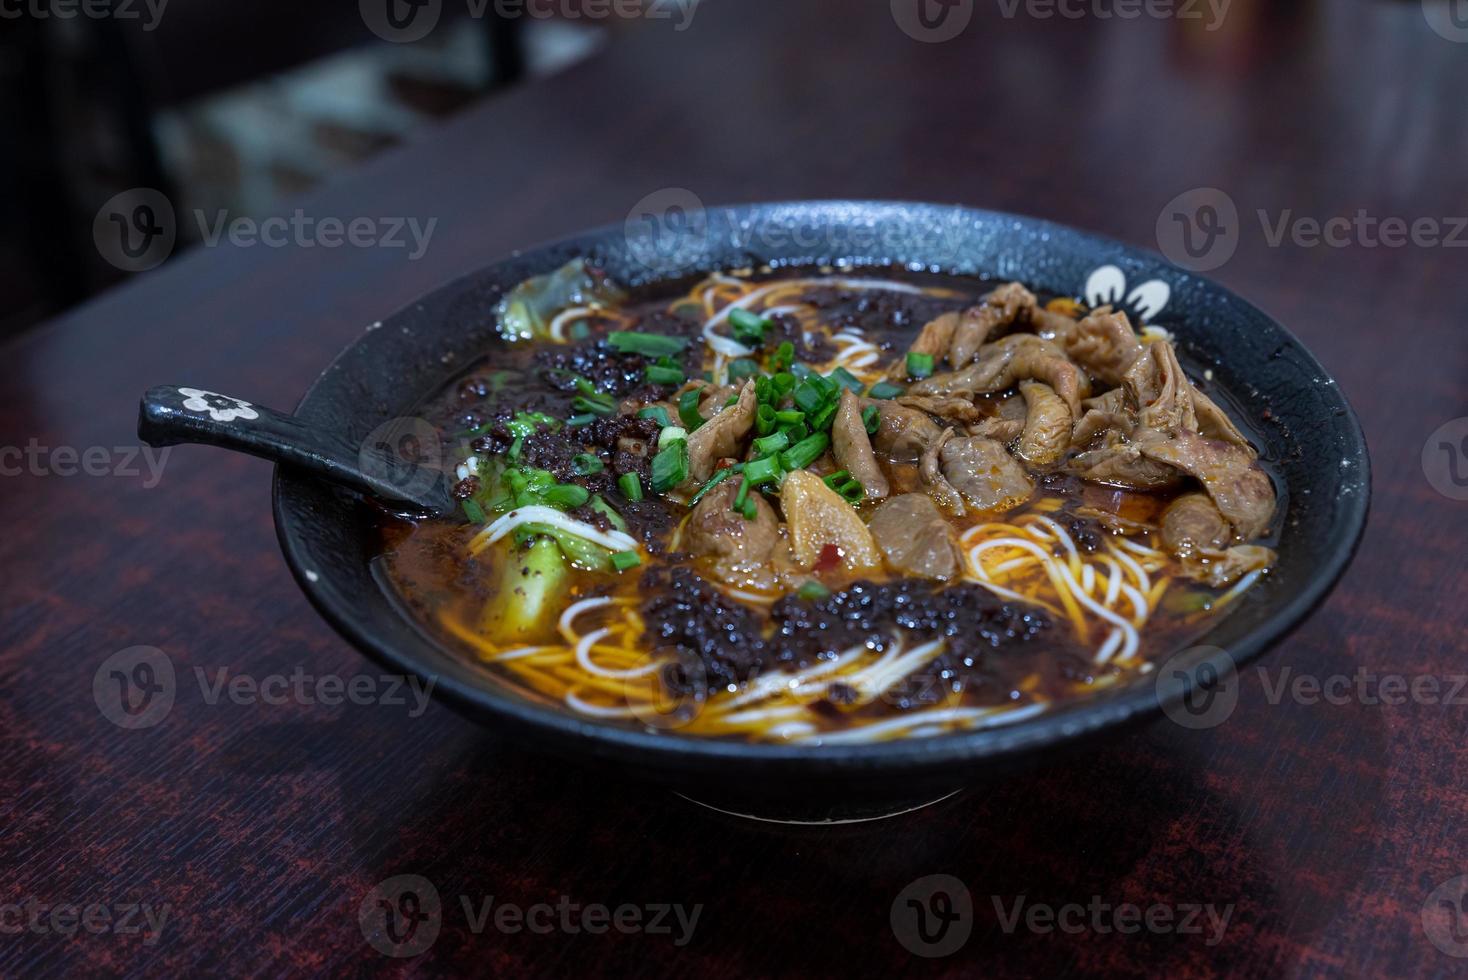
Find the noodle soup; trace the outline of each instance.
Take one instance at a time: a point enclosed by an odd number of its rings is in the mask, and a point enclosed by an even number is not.
[[[1200,634],[1273,564],[1274,484],[1228,411],[1181,369],[1167,333],[1064,297],[1038,297],[1021,284],[882,275],[714,273],[679,295],[632,300],[594,268],[579,262],[515,289],[497,311],[507,345],[423,408],[453,449],[453,479],[468,522],[394,522],[384,529],[382,565],[394,590],[434,634],[528,696],[589,718],[695,736],[830,744],[923,736],[1009,723],[1135,677]]]

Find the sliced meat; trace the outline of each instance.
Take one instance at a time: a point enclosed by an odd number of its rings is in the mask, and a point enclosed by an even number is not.
[[[949,365],[956,370],[965,367],[996,329],[1012,323],[1036,308],[1036,297],[1020,283],[1012,282],[998,287],[985,297],[981,303],[967,310],[960,316],[948,350]]]
[[[1074,415],[1079,415],[1079,400],[1089,394],[1089,384],[1084,376],[1053,343],[1029,334],[1016,334],[986,346],[981,350],[977,361],[962,370],[937,375],[912,385],[908,391],[908,395],[972,397],[977,394],[1001,392],[1026,379],[1043,381],[1065,400]]]
[[[683,533],[683,550],[707,561],[709,570],[717,577],[731,584],[750,584],[752,580],[768,578],[766,567],[779,541],[778,521],[772,508],[758,492],[749,495],[755,500],[756,516],[751,521],[732,509],[739,480],[726,479],[713,489],[693,508]]]
[[[1192,387],[1183,372],[1170,342],[1161,340],[1151,343],[1123,377],[1122,384],[1132,405],[1137,408],[1139,424],[1148,429],[1164,431],[1197,431],[1197,421],[1194,407]]]
[[[949,312],[941,315],[925,324],[919,335],[910,346],[908,352],[931,355],[937,364],[948,351],[954,332],[960,321],[960,312]],[[887,375],[891,380],[900,381],[907,379],[906,356],[897,359],[888,370]]]
[[[1246,542],[1258,537],[1266,530],[1274,514],[1276,503],[1274,488],[1268,476],[1258,466],[1251,454],[1231,444],[1209,439],[1190,431],[1168,435],[1154,432],[1143,432],[1137,437],[1136,446],[1146,457],[1176,468],[1199,480],[1219,510],[1232,526],[1238,538]]]
[[[1160,531],[1163,546],[1169,553],[1181,558],[1203,551],[1215,551],[1226,547],[1232,540],[1232,527],[1207,495],[1200,493],[1191,493],[1177,497],[1162,514]]]
[[[841,565],[848,570],[857,571],[880,568],[881,555],[872,536],[855,509],[832,490],[815,474],[801,470],[787,475],[781,488],[780,501],[789,531],[791,549],[798,564],[805,569],[816,567],[828,545],[837,549]]]
[[[1022,382],[1019,387],[1027,409],[1025,422],[1016,449],[1016,455],[1031,466],[1048,466],[1058,461],[1069,446],[1072,432],[1072,417],[1069,407],[1049,386],[1039,382]]]
[[[881,504],[873,514],[868,526],[889,567],[902,575],[948,581],[959,577],[962,566],[956,533],[929,496],[918,492],[895,496]]]
[[[1224,588],[1250,572],[1271,567],[1277,559],[1276,552],[1266,547],[1255,545],[1237,545],[1220,552],[1201,553],[1182,560],[1183,572],[1195,580],[1204,582],[1214,588]]]
[[[1051,341],[1064,348],[1066,340],[1077,328],[1079,321],[1072,316],[1043,307],[1038,307],[1029,313],[1035,333],[1042,338]]]
[[[1134,490],[1155,491],[1174,489],[1181,485],[1184,477],[1178,469],[1143,455],[1138,447],[1117,437],[1104,446],[1078,454],[1067,465],[1068,471],[1088,481]]]
[[[841,393],[838,410],[832,424],[831,435],[832,452],[839,467],[846,470],[864,486],[866,499],[879,501],[889,494],[889,485],[876,459],[863,419],[859,399],[847,388]]]
[[[1143,353],[1143,347],[1124,312],[1113,312],[1108,308],[1101,308],[1080,321],[1058,341],[1069,357],[1106,385],[1113,386],[1121,383],[1122,377]]]
[[[1072,433],[1072,445],[1076,447],[1088,447],[1102,434],[1111,433],[1117,436],[1125,435],[1135,427],[1135,419],[1125,404],[1125,392],[1117,387],[1101,396],[1083,401],[1084,413],[1076,423]]]
[[[1206,437],[1229,443],[1247,451],[1252,456],[1258,455],[1254,448],[1221,407],[1194,386],[1192,390],[1192,399],[1197,421],[1199,433]]]
[[[742,389],[737,403],[721,410],[688,436],[689,469],[692,479],[700,484],[710,478],[720,458],[739,458],[742,441],[753,426],[757,404],[754,381],[748,381]]]
[[[942,506],[960,517],[967,512],[962,497],[945,476],[940,464],[940,453],[945,445],[956,435],[953,429],[946,429],[925,448],[920,463],[920,477],[929,494]]]
[[[1006,511],[1029,499],[1035,488],[1024,468],[1009,454],[1001,443],[988,438],[971,436],[947,440],[940,450],[941,469],[948,483],[960,493],[967,503],[981,511]]]
[[[898,404],[925,412],[954,422],[965,423],[975,422],[982,418],[982,413],[971,399],[954,396],[901,395],[894,399]]]
[[[1028,411],[1024,398],[1017,395],[1011,395],[999,402],[997,414],[967,427],[968,434],[985,436],[1007,444],[1018,438],[1023,432]]]
[[[892,463],[914,463],[919,461],[927,447],[942,434],[942,430],[925,412],[882,399],[865,399],[860,402],[862,409],[873,404],[879,409],[879,428],[871,438],[875,451]]]

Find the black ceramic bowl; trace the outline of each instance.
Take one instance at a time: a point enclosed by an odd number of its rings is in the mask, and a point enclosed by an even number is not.
[[[1223,678],[1285,635],[1323,600],[1350,560],[1365,524],[1369,493],[1366,449],[1358,422],[1334,382],[1289,331],[1229,291],[1139,250],[1036,219],[954,207],[886,202],[802,202],[741,206],[599,229],[515,256],[437,290],[366,332],[311,386],[296,415],[358,443],[386,420],[411,415],[415,406],[497,345],[492,309],[505,289],[580,256],[592,256],[629,287],[655,286],[717,269],[757,265],[887,267],[1021,280],[1033,289],[1100,300],[1113,296],[1147,313],[1147,322],[1172,330],[1190,373],[1206,370],[1240,409],[1284,483],[1279,565],[1200,641],[1217,650],[1194,650],[1130,684],[1002,728],[864,746],[802,747],[715,741],[602,724],[535,704],[494,683],[480,667],[438,643],[402,614],[371,573],[375,542],[366,508],[345,491],[282,468],[275,479],[275,518],[286,559],[310,600],[345,637],[386,667],[436,679],[435,693],[466,714],[509,733],[524,746],[585,762],[609,760],[735,811],[849,815],[929,799],[1062,746],[1094,743],[1109,732],[1177,707],[1197,683]]]

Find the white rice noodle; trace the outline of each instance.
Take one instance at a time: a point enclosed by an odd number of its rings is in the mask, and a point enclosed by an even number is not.
[[[662,665],[655,660],[639,667],[623,670],[614,670],[602,667],[591,660],[591,649],[613,631],[603,628],[587,634],[576,643],[576,661],[587,672],[600,677],[617,680],[626,680],[646,676],[659,670]]]
[[[732,358],[745,357],[754,352],[731,338],[716,333],[715,329],[724,323],[735,309],[751,309],[754,303],[776,289],[805,284],[835,285],[850,289],[882,289],[896,292],[913,293],[923,293],[922,288],[895,281],[867,279],[839,279],[835,280],[784,280],[762,286],[739,298],[723,308],[706,321],[702,329],[702,335],[706,343],[717,353]]]
[[[616,552],[637,550],[637,542],[626,534],[618,531],[603,531],[589,524],[568,517],[562,512],[544,505],[533,505],[512,510],[489,525],[472,539],[469,546],[472,553],[477,553],[527,523],[544,524]]]
[[[548,326],[548,333],[550,338],[558,342],[566,342],[565,328],[572,322],[598,312],[595,306],[581,306],[568,309],[555,316]]]
[[[574,688],[566,692],[564,699],[567,706],[577,713],[593,717],[604,718],[633,718],[638,716],[636,710],[630,707],[595,705],[584,700],[578,696]]]
[[[572,625],[577,617],[589,610],[612,604],[615,600],[608,596],[583,599],[567,607],[558,620],[558,630],[568,643],[577,643],[580,637]]]

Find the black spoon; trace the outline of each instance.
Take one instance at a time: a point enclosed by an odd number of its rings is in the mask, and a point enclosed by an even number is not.
[[[426,516],[467,519],[450,492],[454,477],[440,469],[439,438],[435,429],[423,419],[395,419],[377,428],[361,444],[315,427],[294,417],[236,398],[190,387],[158,386],[147,391],[140,402],[138,434],[143,443],[156,448],[187,443],[217,446],[296,467],[376,499],[394,509],[409,508]]]

